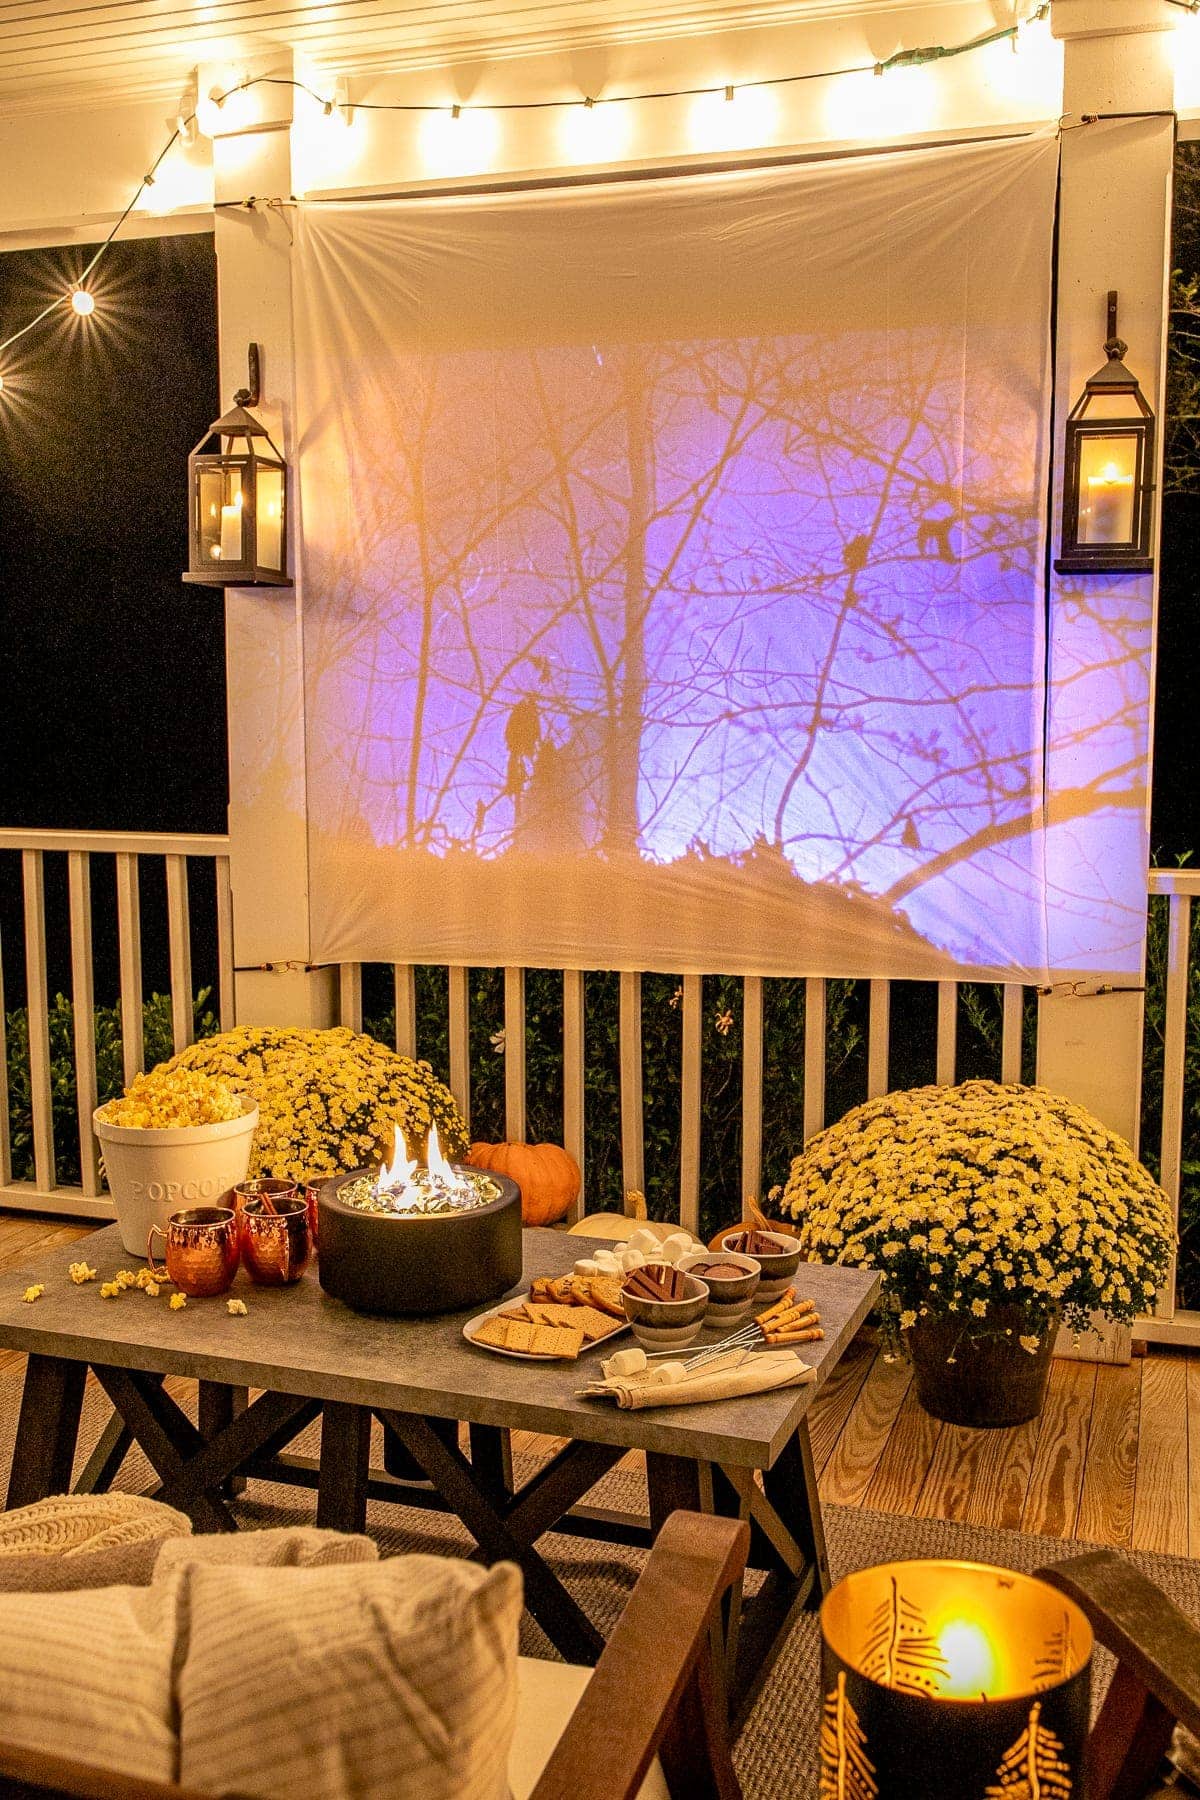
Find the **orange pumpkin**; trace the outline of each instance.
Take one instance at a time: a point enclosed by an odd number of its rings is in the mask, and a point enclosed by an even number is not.
[[[550,1225],[563,1218],[578,1197],[582,1179],[578,1163],[561,1147],[553,1144],[499,1143],[475,1142],[471,1146],[466,1160],[470,1166],[504,1175],[516,1183],[521,1192],[522,1222],[528,1225]]]

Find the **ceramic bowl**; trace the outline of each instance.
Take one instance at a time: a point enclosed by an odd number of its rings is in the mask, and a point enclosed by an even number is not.
[[[646,1299],[622,1290],[621,1299],[635,1339],[647,1350],[683,1349],[693,1342],[702,1328],[709,1302],[709,1287],[702,1279],[684,1273],[685,1290],[683,1298],[673,1301],[657,1301]]]
[[[711,1292],[705,1322],[706,1327],[733,1328],[745,1318],[760,1286],[761,1266],[755,1258],[740,1253],[705,1250],[681,1258],[677,1267],[702,1279]],[[705,1268],[723,1263],[736,1266],[741,1272],[737,1277],[716,1277],[705,1272]]]
[[[761,1278],[754,1298],[759,1301],[774,1300],[784,1293],[794,1277],[800,1261],[801,1251],[799,1240],[785,1234],[765,1233],[779,1248],[779,1254],[760,1253],[754,1258],[761,1266]],[[719,1252],[721,1256],[739,1254],[727,1252],[724,1247],[728,1238],[738,1236],[746,1227],[733,1227],[721,1236]]]

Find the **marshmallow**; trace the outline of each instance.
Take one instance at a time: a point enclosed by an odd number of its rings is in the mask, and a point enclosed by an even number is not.
[[[621,1265],[616,1254],[611,1251],[603,1250],[596,1253],[593,1260],[595,1272],[612,1273],[621,1273]]]
[[[661,1255],[663,1260],[670,1263],[677,1263],[681,1257],[690,1253],[695,1245],[690,1233],[681,1231],[672,1233],[666,1238],[661,1247]]]
[[[677,1361],[668,1361],[661,1364],[656,1372],[656,1380],[663,1385],[675,1385],[685,1380],[688,1372],[684,1364]]]
[[[641,1249],[630,1246],[627,1246],[621,1258],[622,1270],[631,1271],[646,1264],[647,1258]]]
[[[639,1250],[647,1257],[658,1250],[658,1239],[655,1233],[643,1227],[634,1231],[630,1236],[627,1242],[627,1248]]]
[[[594,1258],[583,1258],[576,1261],[574,1265],[574,1273],[581,1276],[596,1276],[601,1272],[600,1265]]]
[[[649,1366],[645,1350],[635,1347],[620,1351],[603,1364],[605,1376],[627,1377],[644,1371]]]

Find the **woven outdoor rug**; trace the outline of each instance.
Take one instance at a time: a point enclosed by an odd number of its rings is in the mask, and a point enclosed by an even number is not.
[[[816,1794],[815,1763],[819,1684],[819,1637],[816,1617],[808,1615],[796,1626],[738,1743],[735,1758],[747,1800],[808,1800]],[[954,1557],[1027,1571],[1079,1554],[1089,1546],[1082,1543],[829,1505],[824,1515],[834,1577],[893,1558]],[[605,1635],[611,1630],[637,1578],[644,1557],[639,1551],[550,1533],[538,1545],[573,1595]],[[414,1551],[451,1555],[468,1553],[474,1541],[451,1516],[371,1502],[367,1527],[385,1556]],[[314,1497],[311,1492],[253,1481],[234,1508],[245,1528],[312,1522]],[[1200,1624],[1200,1560],[1128,1552],[1129,1559],[1161,1587],[1192,1618]],[[603,1506],[646,1512],[644,1480],[636,1470],[616,1469],[598,1484],[591,1498]],[[21,1388],[20,1375],[0,1375],[0,1481],[6,1484]],[[105,1397],[89,1379],[80,1438],[78,1471],[111,1413]],[[136,1448],[127,1458],[115,1485],[130,1491],[151,1490],[155,1477]],[[557,1655],[535,1623],[526,1616],[522,1630],[521,1652],[531,1655]],[[1096,1658],[1095,1701],[1106,1684],[1111,1666],[1101,1651]],[[318,1427],[312,1427],[293,1448],[315,1455]],[[527,1458],[517,1477],[524,1478],[535,1465]]]

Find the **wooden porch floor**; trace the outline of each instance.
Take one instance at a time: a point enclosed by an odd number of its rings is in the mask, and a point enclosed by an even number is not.
[[[813,1409],[811,1431],[823,1496],[831,1502],[905,1515],[939,1518],[1200,1558],[1200,1357],[1156,1348],[1125,1368],[1055,1361],[1047,1405],[1040,1421],[1010,1430],[983,1432],[938,1424],[917,1405],[907,1365],[887,1362],[866,1333],[852,1347]],[[0,1212],[0,1273],[87,1234],[91,1227]],[[19,1355],[0,1351],[0,1370],[20,1366]]]

